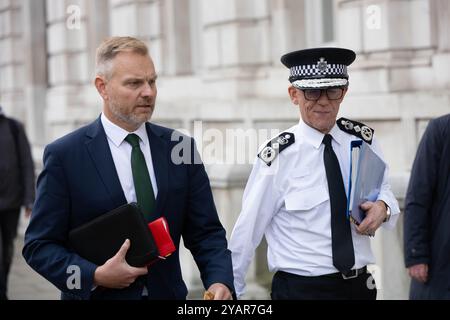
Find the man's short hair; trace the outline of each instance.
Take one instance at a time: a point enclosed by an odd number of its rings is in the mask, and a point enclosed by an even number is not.
[[[142,55],[148,55],[149,51],[147,45],[142,41],[138,39],[131,37],[112,37],[105,40],[98,48],[96,54],[96,74],[109,78],[112,76],[111,72],[112,66],[112,61],[119,53],[124,52],[131,52],[136,53]]]

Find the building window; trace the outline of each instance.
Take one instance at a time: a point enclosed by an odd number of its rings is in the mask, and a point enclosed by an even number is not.
[[[333,0],[323,0],[321,1],[322,9],[322,42],[326,43],[333,42],[335,38],[334,33],[334,15],[335,13]]]
[[[203,23],[201,13],[201,5],[199,0],[190,0],[190,25],[191,53],[191,57],[192,71],[194,74],[199,72],[203,67],[203,57],[202,46],[203,48],[202,39],[202,33]]]
[[[335,0],[305,0],[305,6],[307,37],[307,42],[308,46],[320,46],[332,44],[335,40]]]

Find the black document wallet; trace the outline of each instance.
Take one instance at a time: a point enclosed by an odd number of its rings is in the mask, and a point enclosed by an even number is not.
[[[140,267],[148,265],[157,258],[159,254],[154,239],[140,210],[136,203],[131,203],[119,207],[98,217],[91,221],[70,231],[69,236],[69,247],[76,253],[87,260],[98,265],[102,265],[116,254],[126,239],[129,239],[131,243],[125,258],[128,264],[135,267]]]

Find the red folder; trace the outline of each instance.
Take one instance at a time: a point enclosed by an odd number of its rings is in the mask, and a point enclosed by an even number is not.
[[[176,249],[172,239],[169,232],[168,224],[165,218],[161,217],[154,221],[149,223],[148,226],[152,234],[157,248],[159,252],[159,258],[165,258],[171,255]]]

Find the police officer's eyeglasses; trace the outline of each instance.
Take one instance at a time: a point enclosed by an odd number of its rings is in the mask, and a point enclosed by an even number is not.
[[[338,88],[317,89],[301,89],[304,93],[305,99],[311,101],[315,101],[319,100],[325,90],[327,96],[329,100],[338,100],[342,98],[344,92],[344,88],[342,88],[336,87]]]

